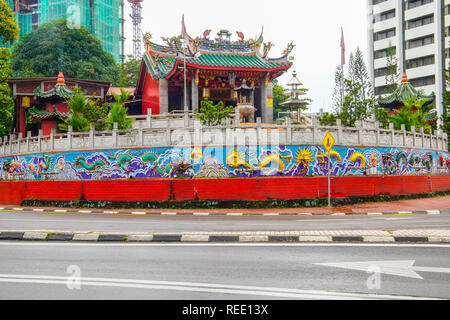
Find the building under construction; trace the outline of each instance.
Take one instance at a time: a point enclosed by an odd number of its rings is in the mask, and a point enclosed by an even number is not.
[[[11,9],[15,14],[16,20],[20,28],[20,37],[22,37],[42,24],[62,18],[65,18],[72,23],[81,25],[85,27],[101,41],[104,50],[112,55],[118,63],[123,57],[124,47],[124,5],[123,0],[6,0]]]

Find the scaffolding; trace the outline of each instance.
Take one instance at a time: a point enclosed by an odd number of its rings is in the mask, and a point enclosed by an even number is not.
[[[88,31],[98,38],[101,42],[104,50],[112,55],[114,59],[118,62],[123,58],[123,0],[7,0],[9,7],[14,11],[16,21],[19,25],[20,29],[20,37],[22,37],[44,23],[63,18],[67,19],[73,27],[80,25],[86,27]]]

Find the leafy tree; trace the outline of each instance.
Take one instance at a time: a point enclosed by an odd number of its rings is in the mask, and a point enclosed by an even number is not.
[[[348,79],[352,81],[356,81],[355,74],[355,60],[353,52],[351,52],[350,55],[349,59],[348,74]]]
[[[120,76],[117,83],[113,83],[114,86],[123,87],[135,87],[137,83],[140,69],[142,61],[142,59],[134,59],[132,55],[128,55],[126,61],[121,65],[120,72]]]
[[[33,76],[37,77],[42,76],[54,77],[61,71],[68,77],[97,80],[104,80],[113,82],[117,82],[119,77],[119,68],[111,55],[103,50],[100,41],[96,38],[83,26],[69,28],[67,20],[63,19],[59,19],[42,25],[37,29],[24,36],[15,49],[12,58],[12,66],[16,76],[28,77]]]
[[[11,127],[13,119],[14,107],[14,101],[10,93],[10,88],[6,80],[12,76],[12,71],[10,67],[9,59],[11,54],[9,48],[0,48],[0,137],[2,137],[9,134]]]
[[[64,131],[68,131],[68,126],[72,126],[73,132],[80,132],[89,131],[92,123],[94,125],[96,130],[103,130],[105,125],[104,124],[108,109],[108,104],[101,104],[100,99],[93,96],[87,97],[79,88],[75,88],[75,95],[68,101],[68,106],[70,117],[64,120],[64,123],[59,125],[60,129]]]
[[[279,112],[283,112],[286,111],[285,107],[281,107],[281,103],[285,102],[289,97],[289,96],[285,94],[285,88],[279,85],[278,84],[276,80],[274,80],[273,89],[273,114],[274,112],[273,119],[275,120],[279,118]]]
[[[397,89],[400,78],[398,63],[398,61],[395,52],[395,47],[393,47],[390,42],[390,45],[387,50],[387,61],[385,74],[386,84],[388,92],[388,93],[392,93],[393,92]]]
[[[221,124],[225,118],[229,118],[233,110],[233,106],[225,107],[223,101],[219,101],[218,103],[214,105],[213,101],[209,100],[208,98],[204,98],[201,102],[201,106],[200,111],[196,116],[201,121],[202,125],[212,126],[216,126]]]
[[[449,92],[450,84],[450,76],[449,74],[450,70],[446,68],[445,73],[445,90],[443,94],[443,113],[441,117],[442,124],[441,125],[441,129],[445,132],[446,132],[448,137],[450,138],[450,90]],[[450,150],[450,140],[449,138],[448,145],[448,150]]]
[[[385,109],[376,105],[374,106],[373,112],[376,120],[380,123],[382,128],[387,129],[389,126],[390,120],[390,116],[389,112]]]
[[[337,113],[341,111],[343,105],[345,92],[345,87],[344,74],[342,68],[338,65],[335,72],[335,85],[333,95],[333,110]]]
[[[424,111],[424,105],[428,99],[423,99],[419,100],[415,99],[409,99],[408,101],[404,101],[402,106],[400,110],[395,110],[393,115],[390,116],[391,122],[394,123],[394,129],[400,130],[403,123],[407,131],[410,131],[412,126],[415,126],[416,130],[422,127],[426,133],[430,133],[432,128],[430,124],[426,121],[426,116],[429,112]]]
[[[353,67],[353,77],[355,82],[361,85],[360,89],[359,94],[361,101],[374,98],[373,93],[371,81],[370,81],[367,69],[364,61],[363,54],[359,47],[357,47],[354,60]]]
[[[337,122],[338,116],[335,114],[326,112],[319,118],[320,124],[320,125],[325,126],[332,126],[336,125],[336,120]]]
[[[349,126],[354,127],[357,120],[363,120],[369,118],[374,106],[374,99],[366,99],[362,100],[360,95],[362,84],[353,81],[345,78],[345,90],[346,94],[344,100],[342,111],[338,114],[344,126]]]
[[[0,39],[3,44],[10,43],[12,44],[19,39],[19,28],[15,21],[14,16],[6,1],[4,0],[0,0]]]
[[[125,102],[130,98],[130,93],[120,89],[121,93],[120,95],[112,93],[116,102],[111,103],[110,107],[110,111],[106,119],[106,124],[109,129],[113,129],[114,123],[118,123],[118,129],[121,130],[129,129],[132,127],[134,119],[130,118],[127,118],[127,114],[128,108],[125,107]]]
[[[11,53],[10,48],[0,48],[0,136],[4,136],[9,134],[12,125],[14,109],[14,101],[10,94],[10,89],[7,81],[13,74],[10,63]],[[13,44],[19,37],[19,28],[14,19],[13,13],[12,13],[5,0],[0,0],[0,39],[2,44]]]

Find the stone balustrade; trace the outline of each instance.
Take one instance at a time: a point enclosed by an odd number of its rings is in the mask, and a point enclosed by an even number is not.
[[[292,125],[287,117],[284,124],[262,124],[261,119],[257,118],[257,124],[239,124],[239,117],[234,116],[235,122],[228,118],[224,125],[215,127],[201,126],[199,120],[193,114],[169,115],[149,115],[139,117],[144,120],[136,120],[131,130],[118,130],[116,123],[113,130],[107,131],[95,131],[92,126],[89,132],[73,132],[70,127],[68,132],[56,134],[54,129],[50,135],[44,136],[41,130],[39,136],[32,136],[30,131],[26,137],[18,139],[15,135],[7,136],[0,138],[0,156],[8,156],[21,154],[46,153],[64,151],[129,148],[154,147],[218,146],[291,145],[321,145],[326,132],[330,132],[336,139],[335,146],[352,146],[395,147],[433,150],[446,152],[448,144],[447,134],[439,130],[431,134],[425,134],[422,127],[418,133],[413,127],[411,131],[393,129],[392,123],[389,129],[382,129],[377,122],[358,122],[356,127],[343,127],[338,119],[336,126],[321,126],[315,117],[311,126]]]

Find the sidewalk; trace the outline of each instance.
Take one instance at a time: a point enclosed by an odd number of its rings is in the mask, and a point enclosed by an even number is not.
[[[369,203],[352,205],[329,208],[325,207],[295,208],[248,209],[131,209],[101,209],[79,208],[69,208],[43,207],[39,208],[35,207],[22,207],[7,205],[0,205],[0,210],[32,211],[41,212],[69,213],[102,214],[137,214],[160,215],[201,215],[210,216],[219,215],[238,216],[255,215],[259,216],[264,215],[360,215],[383,214],[429,214],[450,213],[450,196],[443,197],[385,202]]]

